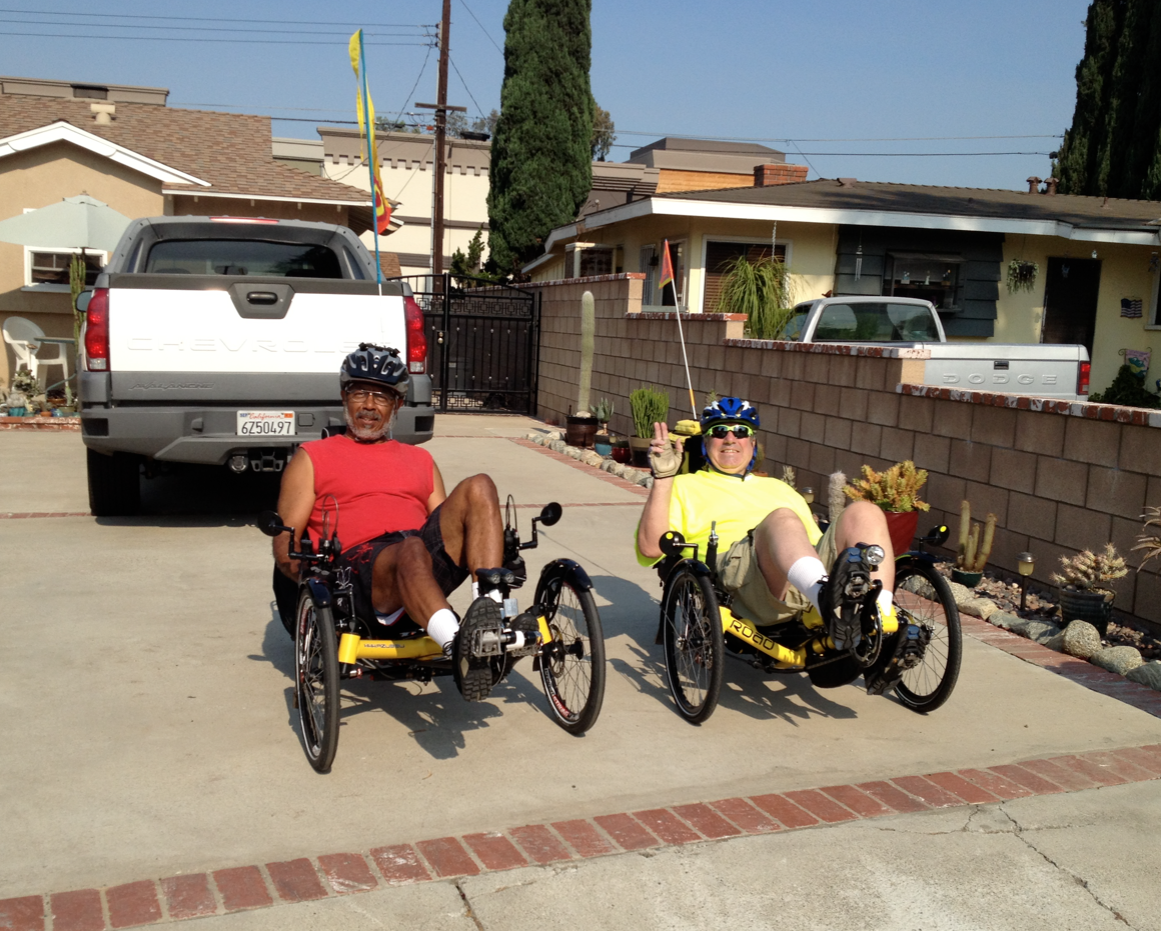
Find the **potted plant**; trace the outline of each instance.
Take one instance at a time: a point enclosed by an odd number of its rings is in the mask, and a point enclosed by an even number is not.
[[[1123,558],[1119,556],[1111,541],[1100,554],[1085,550],[1073,556],[1061,556],[1062,572],[1051,574],[1050,579],[1059,586],[1060,609],[1063,621],[1084,620],[1096,627],[1103,640],[1106,634],[1115,592],[1105,587],[1105,583],[1124,577],[1128,572]]]
[[[916,469],[913,461],[907,460],[893,465],[885,471],[877,472],[864,463],[862,467],[862,477],[844,487],[844,493],[852,500],[867,500],[878,505],[885,512],[893,550],[897,554],[908,551],[916,534],[919,512],[929,510],[930,505],[918,498],[919,489],[926,483],[928,475],[926,470]]]
[[[597,453],[603,456],[609,456],[611,452],[611,444],[612,438],[608,431],[608,423],[614,411],[615,404],[607,398],[601,398],[591,409],[598,422],[598,429],[594,439],[594,447]]]
[[[1031,292],[1034,288],[1038,274],[1038,263],[1019,259],[1014,259],[1008,265],[1006,282],[1009,293],[1016,293],[1022,291],[1027,291]]]
[[[669,409],[669,398],[667,393],[651,386],[638,388],[630,394],[629,398],[635,434],[630,440],[630,446],[633,451],[633,458],[640,464],[644,464],[650,440],[653,436],[653,423],[666,421]]]
[[[722,277],[717,310],[722,313],[738,313],[747,315],[745,329],[747,337],[759,339],[778,339],[786,323],[793,314],[788,293],[789,273],[784,263],[776,257],[764,257],[752,262],[745,253],[730,260]]]
[[[7,400],[8,410],[8,416],[25,416],[31,413],[32,399],[39,389],[35,376],[26,369],[19,369],[13,377],[12,388]]]
[[[952,571],[952,580],[973,589],[980,583],[983,571],[991,554],[997,517],[991,513],[986,516],[982,536],[979,523],[972,525],[970,503],[965,499],[961,504],[961,518],[959,530],[959,541],[955,566]]]
[[[578,383],[577,414],[567,416],[565,441],[570,445],[586,447],[593,445],[593,439],[597,431],[598,419],[589,408],[592,369],[595,340],[595,301],[591,292],[585,291],[582,296],[580,325],[581,333],[581,356]]]

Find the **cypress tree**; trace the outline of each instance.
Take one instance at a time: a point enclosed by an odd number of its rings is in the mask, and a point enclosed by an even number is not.
[[[1072,125],[1066,133],[1060,151],[1058,167],[1061,193],[1096,194],[1098,159],[1101,138],[1105,133],[1105,117],[1112,72],[1115,63],[1117,42],[1125,0],[1094,0],[1089,7],[1086,23],[1086,36],[1084,56],[1076,68],[1077,98]]]
[[[1143,51],[1148,41],[1148,27],[1155,1],[1130,0],[1125,3],[1115,47],[1115,57],[1109,78],[1103,132],[1098,144],[1095,171],[1096,192],[1113,197],[1136,197],[1140,191],[1141,175],[1133,176],[1128,169],[1127,154],[1133,139],[1138,131],[1134,118],[1145,66]]]
[[[505,273],[537,256],[550,229],[573,221],[591,189],[591,147],[594,105],[589,82],[591,51],[590,0],[511,0],[505,19],[505,71],[501,94],[501,111],[492,144],[489,193],[490,263]]]

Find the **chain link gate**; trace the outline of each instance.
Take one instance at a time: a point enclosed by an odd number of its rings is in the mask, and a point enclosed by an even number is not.
[[[539,296],[533,292],[460,276],[445,275],[408,276],[396,279],[410,285],[424,315],[434,406],[439,412],[462,412],[535,414],[539,351]]]

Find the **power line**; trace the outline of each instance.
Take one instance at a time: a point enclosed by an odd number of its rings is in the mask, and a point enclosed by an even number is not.
[[[989,135],[967,136],[892,137],[837,137],[833,138],[745,137],[714,137],[715,141],[800,143],[809,142],[882,142],[905,141],[944,141],[1010,139],[1050,139],[1062,138],[1064,134],[1045,134],[1041,135]],[[676,139],[705,140],[704,136],[692,136],[683,134],[626,130],[618,129],[618,134],[648,136],[656,138],[666,137]]]
[[[126,14],[66,12],[42,10],[0,9],[0,13],[10,13],[32,15],[45,15],[69,17],[83,17],[105,19],[150,19],[159,20],[220,23],[225,22],[296,25],[327,26],[343,26],[359,28],[433,28],[432,24],[404,24],[398,23],[388,24],[342,23],[330,21],[305,21],[257,19],[225,19],[221,17],[197,17],[169,16],[150,14]]]
[[[466,82],[449,53],[448,60],[456,74],[460,79],[469,97],[475,105],[478,111],[482,114],[482,109],[472,94]]]
[[[186,31],[275,34],[336,35],[348,36],[346,31],[321,31],[317,29],[280,29],[264,28],[260,29],[229,27],[154,25],[112,24],[91,23],[83,26],[87,28]],[[423,33],[416,35],[408,33],[365,32],[367,36],[384,37],[432,38],[432,33]],[[11,22],[10,25],[63,25],[51,20],[20,20]]]
[[[49,34],[14,32],[0,32],[2,36],[62,38],[74,38],[105,41],[138,41],[202,43],[245,44],[309,45],[346,46],[347,42],[344,38],[328,41],[298,40],[281,40],[205,38],[159,37],[148,36],[100,35],[85,35],[53,33]],[[420,47],[431,44],[428,42],[364,42],[367,47],[409,46]]]
[[[479,19],[475,15],[473,11],[467,6],[466,0],[460,0],[461,3],[477,24],[481,30],[501,55],[503,55],[503,51],[490,34],[483,26]]]

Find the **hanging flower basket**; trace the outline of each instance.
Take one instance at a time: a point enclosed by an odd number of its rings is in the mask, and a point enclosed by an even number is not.
[[[1021,291],[1033,292],[1037,280],[1039,267],[1037,263],[1023,260],[1013,260],[1008,264],[1007,275],[1007,288],[1010,293],[1017,293]]]

